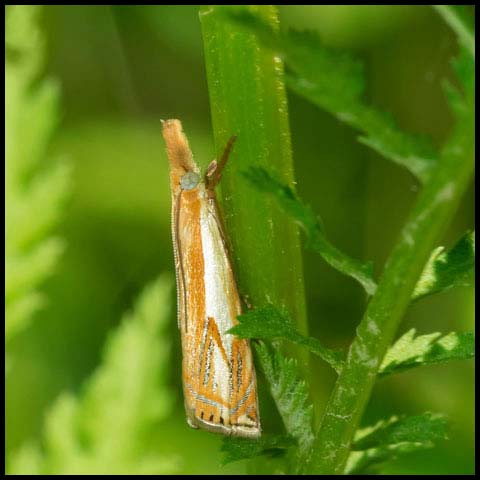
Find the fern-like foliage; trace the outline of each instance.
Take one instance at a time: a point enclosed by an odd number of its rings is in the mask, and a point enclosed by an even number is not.
[[[313,440],[312,424],[313,420],[313,407],[308,400],[308,390],[306,382],[302,379],[295,359],[286,357],[275,347],[266,343],[256,343],[255,348],[261,367],[268,382],[270,391],[285,426],[287,433],[297,442],[300,453],[308,450]]]
[[[262,438],[254,440],[226,438],[222,446],[223,458],[223,463],[227,463],[263,455],[274,457],[288,457],[282,466],[276,465],[284,473],[296,472],[304,456],[310,449],[314,438],[312,426],[313,418],[313,408],[308,397],[308,386],[301,376],[296,360],[292,358],[285,357],[276,346],[268,342],[255,342],[254,346],[257,359],[267,381],[271,395],[281,416],[287,435],[276,435],[262,434]]]
[[[297,93],[361,132],[360,141],[384,156],[403,166],[434,191],[431,202],[444,202],[455,199],[455,188],[463,187],[460,177],[448,183],[455,166],[465,164],[465,173],[470,164],[464,160],[473,154],[474,102],[474,43],[473,30],[460,23],[459,10],[448,7],[438,9],[455,30],[464,47],[454,64],[461,89],[449,84],[444,85],[455,119],[453,132],[441,152],[434,151],[429,140],[400,131],[389,115],[364,102],[365,76],[363,63],[346,53],[326,48],[315,33],[278,31],[253,12],[237,7],[224,12],[227,19],[255,33],[265,45],[283,57],[287,66],[286,83]],[[338,415],[334,412],[355,409],[360,416],[365,397],[358,394],[359,401],[348,397],[353,390],[350,386],[357,380],[355,372],[362,374],[362,368],[351,368],[348,375],[341,375],[328,413],[332,421],[322,423],[315,444],[317,451],[311,450],[316,458],[307,472],[341,472],[348,449],[352,450],[345,473],[371,473],[383,463],[400,454],[432,446],[433,442],[446,438],[446,421],[442,416],[429,413],[412,417],[393,417],[370,428],[359,431],[353,443],[347,440],[353,431],[346,418],[354,418],[354,414]],[[243,174],[253,186],[271,196],[277,203],[305,232],[308,246],[319,253],[331,266],[359,281],[369,294],[375,294],[376,288],[370,265],[353,260],[331,245],[326,238],[321,222],[308,206],[302,202],[291,188],[275,178],[275,174],[259,168],[252,168]],[[313,443],[304,386],[291,381],[289,362],[268,344],[260,343],[257,353],[288,433],[297,443],[297,468]],[[414,330],[404,335],[387,353],[378,371],[377,362],[370,364],[368,373],[373,380],[376,373],[383,375],[399,372],[409,368],[458,359],[472,358],[474,354],[474,337],[472,333],[429,334],[416,337]],[[449,253],[440,248],[434,251],[416,287],[412,300],[459,285],[470,285],[473,280],[474,252],[474,234],[468,233]],[[285,339],[306,347],[334,365],[332,358],[337,362],[337,369],[342,369],[342,357],[336,358],[315,339],[302,336],[295,330],[287,317],[270,306],[239,316],[240,323],[230,332],[246,338]],[[364,324],[375,342],[381,345],[381,328],[367,316]],[[377,315],[387,324],[390,307],[379,300]],[[356,365],[351,357],[347,366]],[[284,391],[290,392],[285,402]],[[331,453],[326,446],[333,446]],[[434,190],[436,180],[439,186]]]
[[[473,332],[461,333],[452,332],[446,335],[437,332],[425,335],[415,336],[416,330],[411,329],[398,339],[392,347],[388,350],[379,370],[381,376],[401,372],[411,368],[455,360],[460,360],[473,358],[475,354],[475,341]]]
[[[278,204],[302,229],[305,233],[307,238],[307,247],[321,255],[327,263],[342,273],[350,276],[359,282],[364,288],[368,295],[372,295],[377,287],[373,277],[373,267],[370,262],[364,263],[350,257],[338,249],[328,241],[321,222],[318,217],[309,206],[304,204],[301,200],[289,186],[284,184],[264,169],[260,167],[252,167],[243,174],[249,182],[257,189],[270,195]]]
[[[467,232],[450,251],[446,252],[444,247],[439,247],[433,251],[427,264],[417,284],[412,297],[415,300],[431,294],[447,290],[456,286],[472,286],[474,282],[475,254],[475,232]]]
[[[473,332],[459,333],[453,332],[443,335],[438,332],[416,336],[416,329],[411,329],[395,342],[387,352],[381,365],[378,373],[382,376],[401,372],[407,369],[455,360],[460,360],[473,358],[475,354],[475,341]],[[345,358],[345,353],[324,347],[316,338],[304,336],[296,330],[291,320],[285,312],[281,312],[272,305],[252,310],[238,317],[240,323],[228,331],[241,338],[268,340],[280,339],[288,341],[304,347],[330,364],[337,372],[341,371]]]
[[[229,333],[234,334],[238,337],[244,338],[268,340],[280,338],[305,347],[311,352],[323,359],[333,367],[338,373],[343,365],[344,355],[342,352],[332,350],[323,346],[320,341],[312,337],[307,337],[298,332],[287,312],[281,311],[272,305],[267,306],[249,311],[244,314],[237,317],[240,323],[228,331]]]
[[[61,395],[47,416],[42,439],[43,449],[33,444],[27,445],[11,457],[9,472],[13,474],[163,474],[175,472],[178,458],[167,457],[147,443],[148,433],[172,412],[174,396],[166,384],[170,345],[165,335],[170,313],[172,281],[170,277],[163,276],[146,288],[138,300],[132,313],[126,315],[106,343],[102,363],[86,384],[79,397],[69,393]]]
[[[341,121],[361,132],[360,141],[385,157],[407,168],[421,181],[425,181],[438,160],[438,154],[426,138],[405,133],[398,128],[390,115],[367,104],[363,98],[366,84],[363,63],[346,52],[326,47],[316,33],[291,31],[276,32],[264,21],[250,12],[243,10],[229,12],[228,18],[255,32],[263,41],[265,45],[273,49],[282,56],[287,66],[286,83],[295,92],[321,108],[334,115]]]
[[[254,187],[272,196],[283,210],[304,230],[307,238],[307,246],[318,253],[334,268],[341,272],[354,278],[361,283],[367,293],[371,295],[375,292],[376,285],[372,273],[372,265],[368,263],[363,263],[351,258],[332,245],[327,239],[321,222],[309,206],[305,205],[292,189],[278,180],[264,169],[253,167],[243,174]],[[442,246],[434,250],[416,286],[411,299],[414,300],[458,286],[472,286],[474,279],[475,251],[475,232],[467,232],[450,251],[446,252]],[[449,94],[455,101],[457,92],[453,89]],[[461,108],[460,100],[456,100],[459,108]]]
[[[58,258],[63,249],[63,241],[50,235],[52,228],[59,220],[69,188],[69,167],[63,162],[46,168],[42,166],[49,141],[58,120],[59,97],[58,88],[53,80],[39,78],[44,59],[43,39],[37,25],[39,7],[27,5],[8,6],[6,13],[5,114],[5,185],[6,189],[5,238],[6,323],[5,330],[7,340],[26,327],[33,314],[45,301],[38,287],[53,271]]]
[[[263,434],[258,440],[252,440],[244,438],[225,438],[221,448],[223,454],[222,465],[241,460],[253,458],[259,456],[268,456],[272,457],[283,456],[286,454],[286,450],[296,444],[291,437],[284,435],[268,435]]]
[[[435,442],[447,438],[447,422],[443,415],[428,412],[421,415],[400,417],[394,416],[386,420],[382,420],[373,426],[364,428],[357,431],[354,440],[351,453],[348,460],[345,473],[350,474],[359,474],[378,473],[383,464],[394,459],[400,455],[432,447]]]

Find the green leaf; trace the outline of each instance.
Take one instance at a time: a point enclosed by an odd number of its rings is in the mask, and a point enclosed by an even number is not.
[[[419,194],[414,207],[399,239],[386,263],[379,286],[366,311],[357,329],[357,334],[351,345],[350,351],[325,410],[322,422],[316,434],[311,456],[304,469],[306,473],[343,474],[357,424],[369,400],[378,371],[378,362],[382,361],[409,304],[414,289],[421,272],[436,241],[452,218],[473,176],[475,159],[475,121],[474,64],[472,57],[463,52],[455,65],[464,90],[461,95],[458,90],[451,89],[449,100],[452,106],[455,119],[452,131],[441,152],[440,160]],[[456,344],[459,338],[454,338]]]
[[[61,216],[65,206],[66,191],[70,186],[71,169],[66,163],[60,163],[53,166],[45,172],[38,172],[30,182],[28,188],[9,205],[7,221],[9,225],[15,224],[15,229],[6,232],[6,242],[8,250],[14,252],[22,252],[27,251],[34,246],[46,236],[56,224]]]
[[[9,303],[5,310],[5,315],[8,319],[5,330],[5,338],[7,342],[19,332],[25,328],[31,319],[32,315],[46,303],[45,296],[37,292],[30,292],[32,293],[25,294],[15,301]]]
[[[342,369],[344,355],[340,352],[329,349],[325,347],[315,338],[311,337],[307,337],[299,333],[288,314],[279,310],[272,305],[267,306],[249,311],[237,317],[240,323],[227,332],[243,338],[269,340],[280,338],[308,348],[308,350],[321,358],[331,365],[338,372]]]
[[[473,333],[458,333],[452,332],[443,336],[439,332],[415,337],[416,329],[412,329],[407,332],[388,350],[380,367],[379,374],[384,375],[400,372],[415,367],[456,360],[473,358],[475,354],[475,341]]]
[[[461,49],[458,56],[453,58],[451,63],[462,88],[459,88],[448,81],[444,81],[444,87],[447,99],[457,122],[466,126],[473,127],[471,120],[475,112],[475,61],[468,53],[465,49]],[[456,131],[451,140],[446,146],[445,154],[460,156],[464,150],[457,150],[462,147],[461,143],[465,143],[467,138],[466,132],[461,131]]]
[[[373,268],[371,263],[364,263],[349,257],[331,244],[327,239],[322,226],[316,214],[298,198],[292,189],[275,178],[263,168],[252,167],[243,174],[255,188],[272,196],[285,213],[295,220],[304,231],[307,238],[307,247],[318,253],[334,268],[358,281],[369,295],[374,295],[376,284],[373,278]]]
[[[470,286],[474,284],[475,250],[475,232],[467,232],[450,251],[445,252],[444,247],[439,247],[433,251],[415,288],[412,299],[415,300],[431,294],[446,290],[456,286]]]
[[[274,346],[259,342],[254,345],[261,367],[268,382],[271,393],[289,436],[297,442],[300,453],[308,450],[313,440],[312,422],[313,418],[313,408],[308,399],[308,389],[305,381],[301,379],[296,361],[281,354]]]
[[[394,416],[387,420],[382,420],[373,426],[358,430],[355,436],[351,453],[348,460],[345,473],[350,474],[373,473],[373,468],[378,469],[384,462],[393,460],[400,454],[410,453],[414,451],[432,447],[435,441],[447,439],[447,423],[444,416],[428,412],[421,415],[400,417]]]
[[[47,303],[39,291],[40,284],[53,273],[63,248],[63,241],[50,236],[52,230],[60,220],[70,188],[71,169],[62,161],[45,167],[46,150],[59,118],[59,94],[57,84],[50,79],[42,79],[40,76],[44,61],[44,40],[37,24],[39,7],[30,5],[8,6],[6,14],[5,112],[5,176],[6,200],[5,219],[6,309],[5,335],[8,341],[26,327],[36,311]]]
[[[471,6],[457,5],[431,5],[442,17],[446,23],[450,26],[457,36],[459,42],[469,53],[475,59],[475,28],[473,8],[469,10]]]
[[[21,255],[12,255],[6,256],[5,267],[6,284],[5,288],[6,314],[5,334],[7,341],[14,337],[20,331],[27,326],[33,313],[45,304],[45,297],[36,290],[37,285],[50,275],[64,247],[64,242],[57,238],[51,237]]]
[[[362,132],[359,140],[382,155],[410,170],[420,181],[425,181],[438,160],[438,155],[426,138],[405,133],[398,129],[390,115],[366,104],[363,98],[365,91],[365,76],[363,63],[344,52],[326,47],[315,33],[290,31],[278,33],[260,19],[246,12],[231,11],[229,15],[230,19],[255,32],[266,45],[275,50],[283,57],[288,68],[286,80],[291,89],[316,105],[334,115],[341,121]]]
[[[296,443],[291,438],[284,435],[263,435],[259,439],[253,440],[253,439],[225,437],[220,451],[224,454],[222,461],[222,465],[237,461],[264,455],[273,457],[285,455],[287,449]]]
[[[5,290],[5,297],[8,309],[14,302],[18,296],[24,296],[26,292],[32,291],[39,281],[44,280],[50,273],[59,256],[63,250],[63,242],[57,238],[51,237],[36,246],[27,253],[20,255],[11,255],[6,258],[6,275],[8,279]]]
[[[423,444],[418,444],[408,442],[404,443],[383,446],[363,451],[353,451],[349,455],[345,469],[345,474],[352,475],[369,474],[382,473],[378,471],[385,462],[395,460],[400,455],[422,450],[430,447]]]
[[[178,459],[162,454],[148,443],[148,433],[171,414],[175,397],[167,385],[170,347],[167,332],[170,313],[172,282],[170,277],[162,276],[146,288],[138,300],[132,313],[125,315],[120,325],[107,340],[101,365],[88,380],[79,396],[66,392],[59,397],[47,415],[42,439],[43,451],[31,445],[22,448],[12,456],[10,463],[11,474],[22,474],[34,468],[41,473],[51,475],[116,473],[121,474],[151,474],[174,473]]]
[[[427,443],[440,439],[447,439],[447,423],[444,415],[427,412],[423,414],[414,416],[393,416],[387,420],[382,420],[373,426],[368,427],[358,430],[354,439],[352,450],[364,450],[388,444],[395,444],[404,442]]]
[[[42,466],[43,458],[39,446],[33,443],[26,443],[16,451],[14,456],[10,460],[7,466],[7,472],[21,472],[22,475],[40,475],[42,472]]]

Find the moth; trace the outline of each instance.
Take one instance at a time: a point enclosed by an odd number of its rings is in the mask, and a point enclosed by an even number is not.
[[[178,323],[181,334],[182,352],[182,374],[184,397],[187,420],[190,426],[228,435],[254,438],[260,436],[261,429],[259,419],[256,377],[249,341],[225,333],[237,323],[236,317],[241,313],[241,304],[229,257],[224,229],[220,216],[214,190],[220,179],[235,139],[230,139],[219,162],[213,159],[203,177],[195,161],[180,121],[173,119],[162,121],[165,142],[170,165],[170,179],[172,199],[172,229],[177,287]]]

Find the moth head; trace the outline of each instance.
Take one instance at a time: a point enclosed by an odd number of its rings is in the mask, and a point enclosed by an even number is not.
[[[193,171],[188,171],[188,172],[184,174],[181,178],[180,182],[180,186],[182,190],[191,190],[197,187],[200,182],[200,178],[201,179],[199,174]]]

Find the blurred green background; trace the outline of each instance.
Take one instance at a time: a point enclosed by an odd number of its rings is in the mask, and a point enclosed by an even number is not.
[[[68,243],[55,274],[43,286],[50,303],[38,313],[29,328],[12,341],[11,351],[16,360],[6,382],[7,452],[40,435],[46,410],[63,390],[77,391],[99,363],[102,344],[144,286],[162,271],[173,271],[167,162],[160,132],[160,119],[181,118],[197,158],[214,157],[198,9],[194,6],[46,6],[41,12],[41,27],[47,42],[47,75],[56,78],[61,84],[61,123],[52,142],[48,159],[67,158],[73,165],[73,194],[58,232]],[[279,8],[282,27],[316,29],[328,44],[354,50],[368,64],[368,96],[373,103],[392,113],[405,131],[430,135],[437,146],[442,145],[452,121],[441,89],[441,79],[450,75],[449,61],[456,51],[456,38],[432,9],[420,6],[283,6]],[[290,121],[299,194],[321,215],[331,241],[355,257],[373,260],[379,273],[415,198],[419,185],[407,171],[389,162],[356,141],[356,133],[302,99],[289,93]],[[418,369],[378,382],[364,420],[366,424],[395,413],[445,412],[451,421],[450,439],[425,452],[410,454],[388,465],[387,473],[474,473],[474,367],[472,361]],[[310,333],[332,347],[348,346],[366,303],[360,286],[326,265],[320,258],[305,251],[304,258]],[[179,335],[172,315],[170,334],[174,342],[170,363],[170,383],[177,393],[172,418],[162,423],[152,441],[154,449],[181,456],[180,473],[244,473],[243,461],[222,468],[218,461],[220,438],[189,429],[185,423],[180,382]],[[474,330],[474,289],[458,289],[422,300],[410,308],[399,334],[414,326],[420,333]],[[473,183],[442,243],[449,247],[469,228],[474,228],[474,196]],[[320,412],[335,380],[331,370],[319,361],[313,365],[310,382]]]

